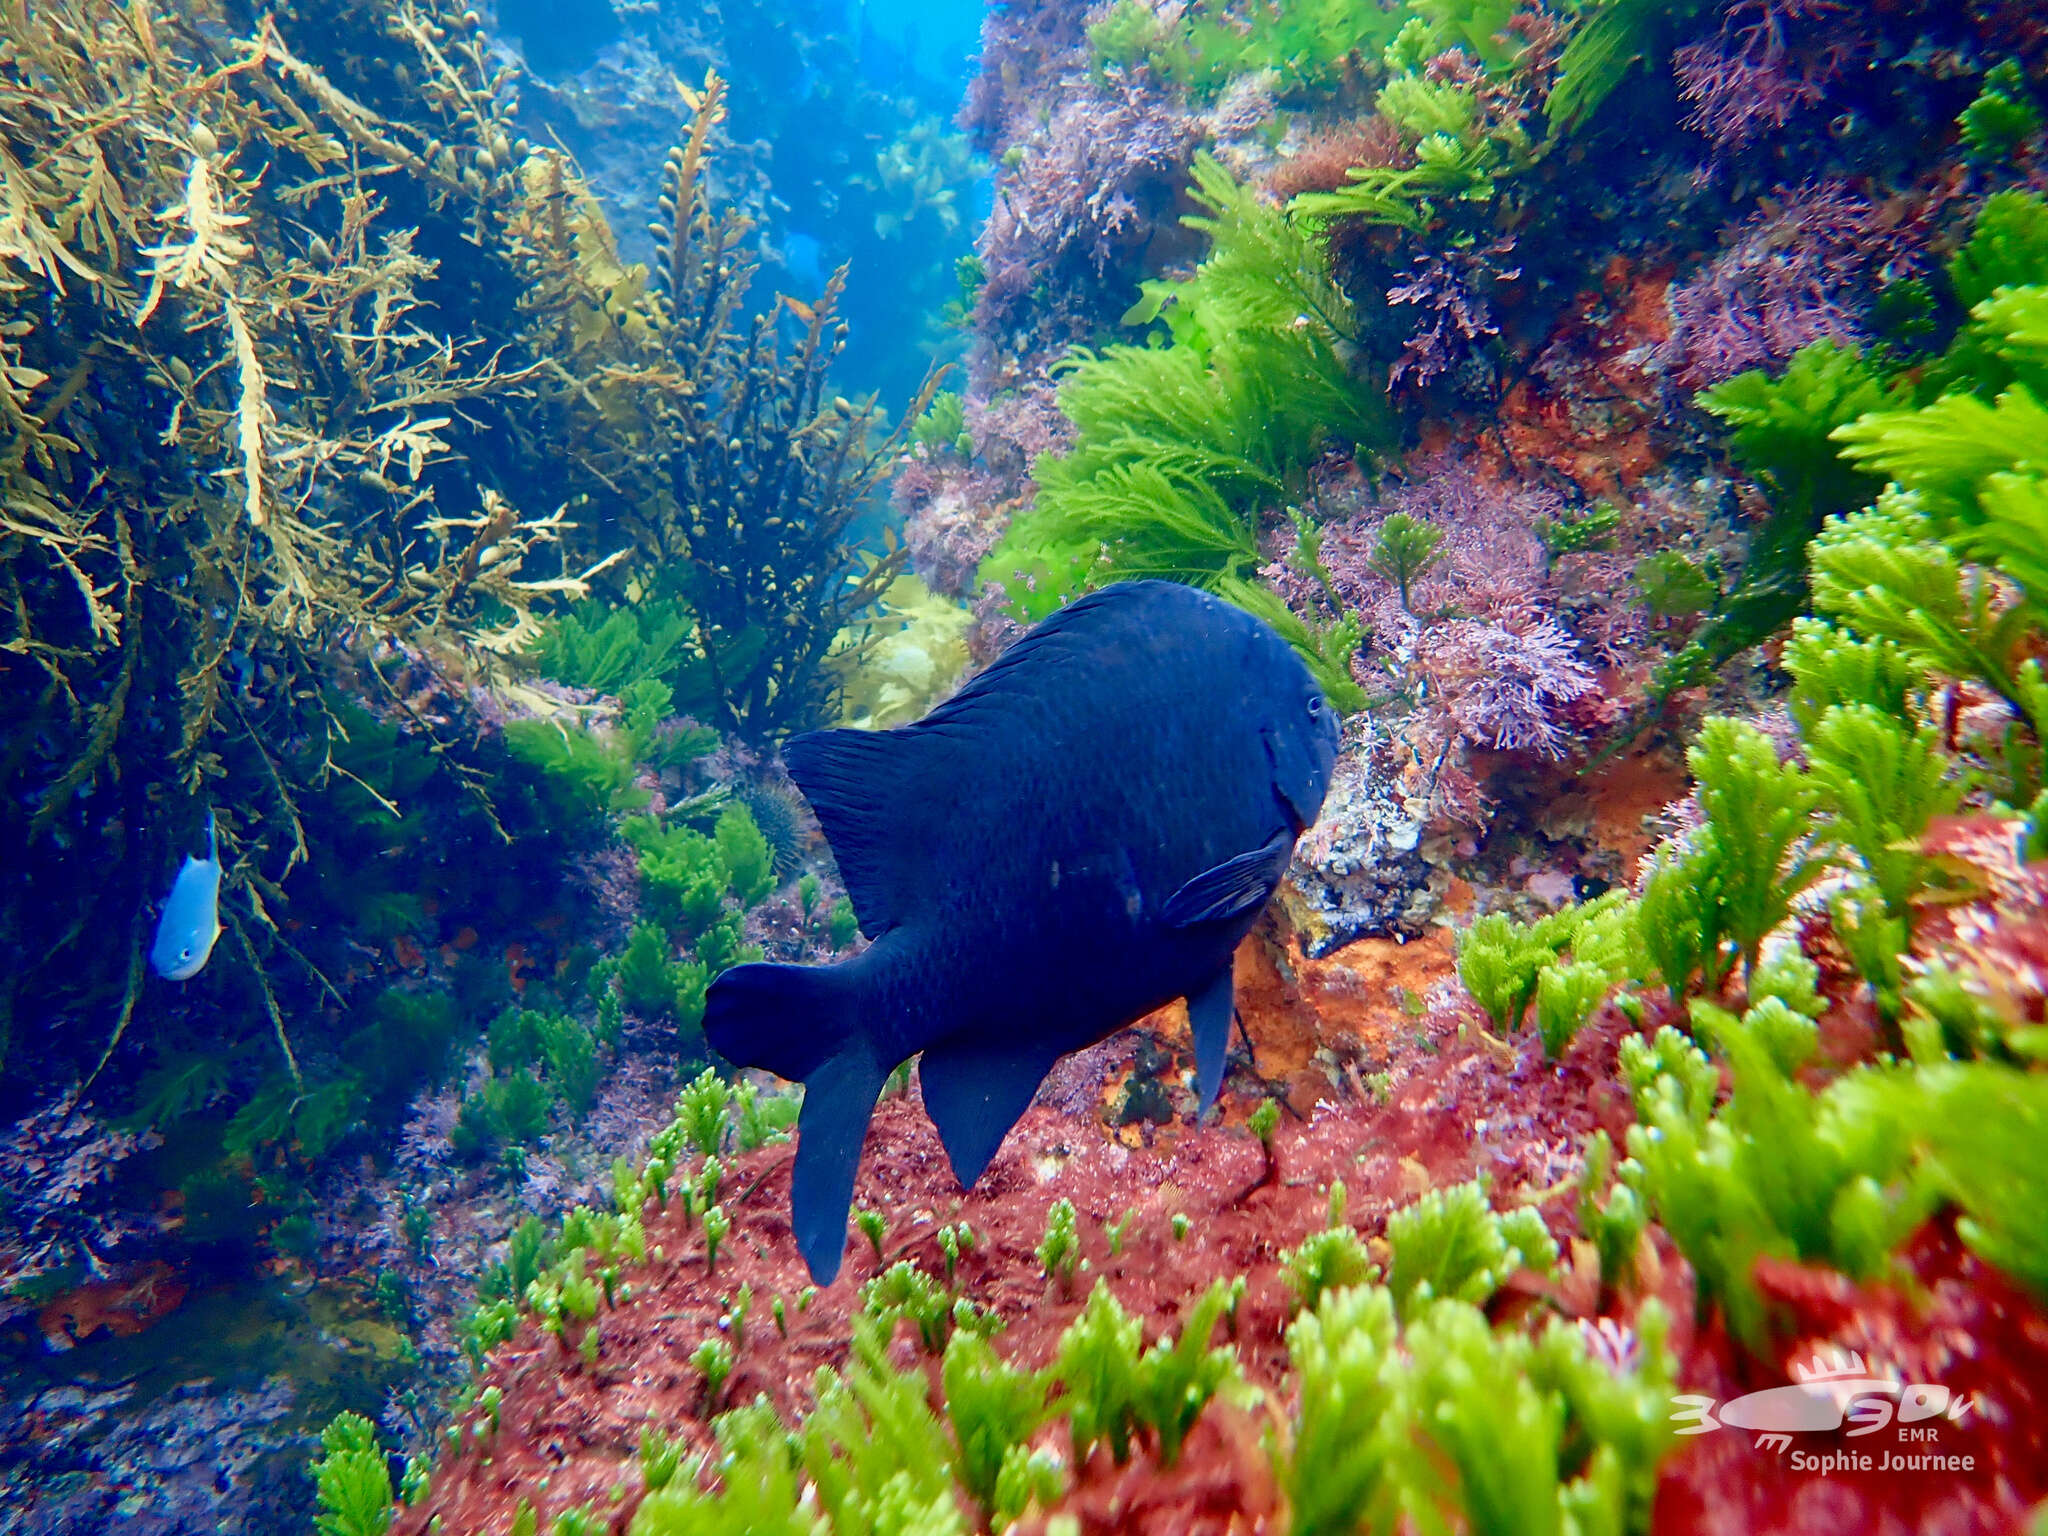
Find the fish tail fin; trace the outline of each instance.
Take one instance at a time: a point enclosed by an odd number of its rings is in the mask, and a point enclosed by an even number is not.
[[[792,1227],[809,1271],[818,1284],[831,1284],[842,1263],[854,1182],[869,1120],[888,1072],[861,1020],[859,970],[851,963],[828,966],[746,964],[725,971],[711,984],[703,1023],[708,1042],[727,1059],[805,1083],[791,1193]]]

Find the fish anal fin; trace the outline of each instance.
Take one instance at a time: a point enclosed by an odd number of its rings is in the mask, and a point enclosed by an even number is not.
[[[899,924],[920,886],[919,830],[929,818],[928,786],[933,756],[947,752],[945,742],[910,729],[882,731],[832,730],[798,735],[785,745],[784,757],[789,773],[814,810],[831,847],[863,932],[872,940]]]
[[[1229,1036],[1235,1010],[1233,957],[1203,984],[1186,995],[1186,999],[1197,1069],[1198,1113],[1205,1113],[1214,1104],[1222,1082]]]
[[[926,1110],[937,1129],[954,1172],[963,1189],[973,1187],[1006,1136],[1028,1106],[1053,1061],[1040,1049],[1018,1046],[1014,1041],[984,1042],[955,1037],[927,1047],[920,1059],[919,1076]]]
[[[1285,871],[1292,852],[1292,837],[1280,831],[1264,845],[1240,854],[1191,878],[1170,896],[1161,912],[1165,922],[1177,927],[1236,918],[1255,911],[1266,903]]]
[[[791,1192],[791,1219],[796,1240],[812,1278],[820,1285],[830,1285],[841,1269],[848,1232],[848,1220],[856,1174],[869,1122],[887,1073],[863,1040],[827,1060],[809,1076],[799,1122]]]

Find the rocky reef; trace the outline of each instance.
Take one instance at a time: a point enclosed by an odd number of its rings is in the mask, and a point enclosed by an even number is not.
[[[1,1523],[5,1528],[487,1533],[2030,1530],[2047,1495],[2048,1198],[2036,1153],[2048,1101],[2048,465],[2048,30],[2020,3],[1018,0],[989,8],[964,105],[835,7],[416,0],[315,6],[55,0],[0,28],[0,951]],[[787,1222],[795,1092],[711,1059],[700,1027],[711,980],[751,958],[825,963],[864,942],[825,843],[778,757],[795,731],[905,724],[1071,596],[1135,575],[1202,584],[1278,628],[1346,718],[1335,782],[1237,968],[1240,1032],[1220,1113],[1198,1120],[1187,1023],[1176,1005],[1063,1062],[975,1188],[954,1184],[908,1069],[869,1135],[845,1278],[808,1286]],[[222,873],[211,958],[181,981],[148,964],[162,895],[213,830]]]

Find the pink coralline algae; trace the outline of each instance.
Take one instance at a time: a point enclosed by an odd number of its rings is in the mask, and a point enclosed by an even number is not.
[[[979,153],[992,156],[1025,135],[1051,80],[1082,62],[1086,15],[1082,8],[1052,0],[1007,0],[987,8],[982,25],[981,63],[957,119]]]
[[[978,247],[987,275],[976,311],[977,328],[985,335],[1023,330],[1044,332],[1031,338],[1035,346],[1082,338],[1111,301],[1121,310],[1132,296],[1134,263],[1159,228],[1174,226],[1168,215],[1185,182],[1188,160],[1200,131],[1198,122],[1156,96],[1128,84],[1116,95],[1101,94],[1067,101],[1045,125],[1015,147],[1022,157],[998,178],[994,208]],[[1048,288],[1064,295],[1059,314],[1034,315],[1033,293]]]
[[[1559,517],[1565,505],[1562,496],[1536,483],[1487,483],[1459,458],[1442,456],[1415,461],[1411,482],[1387,487],[1348,516],[1331,517],[1323,529],[1322,559],[1343,602],[1366,617],[1378,634],[1394,634],[1414,622],[1402,612],[1395,586],[1370,566],[1386,518],[1400,513],[1444,531],[1438,565],[1410,594],[1419,613],[1450,606],[1497,622],[1529,622],[1549,609],[1544,549],[1532,530],[1538,519]],[[1312,607],[1320,587],[1287,563],[1262,572],[1292,601]]]
[[[1709,264],[1669,293],[1674,328],[1665,353],[1679,385],[1693,390],[1718,383],[1748,369],[1782,362],[1802,347],[1822,338],[1853,346],[1864,338],[1853,290],[1889,254],[1887,237],[1876,228],[1872,203],[1839,182],[1820,182],[1778,195],[1783,200],[1756,213]]]
[[[1014,493],[1023,494],[1032,463],[1042,454],[1063,452],[1072,446],[1074,428],[1057,406],[1055,388],[1042,383],[1021,388],[1006,389],[990,397],[971,396],[966,403],[966,422],[973,439],[977,458],[998,474],[1015,483]]]
[[[1487,483],[1463,460],[1445,456],[1419,461],[1414,482],[1387,490],[1347,517],[1331,519],[1322,530],[1321,558],[1338,598],[1370,625],[1376,648],[1360,655],[1362,667],[1385,669],[1370,686],[1416,693],[1423,707],[1407,734],[1435,759],[1460,742],[1491,750],[1531,751],[1552,759],[1563,757],[1597,688],[1593,670],[1581,659],[1577,638],[1558,621],[1559,588],[1534,527],[1565,515],[1563,496],[1535,482]],[[1403,607],[1393,583],[1371,567],[1385,520],[1398,513],[1442,530],[1438,565],[1411,588],[1412,613]],[[1283,558],[1262,571],[1298,611],[1327,620],[1320,583]]]
[[[911,461],[899,473],[894,490],[894,502],[904,519],[905,541],[911,553],[912,569],[934,593],[963,598],[971,589],[980,563],[999,538],[1004,524],[1003,481],[991,473],[954,462]]]
[[[916,574],[937,594],[964,599],[973,591],[979,564],[999,539],[1013,511],[1032,496],[1031,464],[1043,454],[1062,451],[1071,445],[1073,428],[1057,407],[1054,387],[1042,382],[1031,386],[969,396],[965,404],[965,422],[974,452],[969,462],[950,449],[918,450],[899,469],[891,492]]]
[[[15,1123],[0,1142],[0,1198],[9,1217],[0,1230],[0,1319],[27,1308],[15,1292],[42,1275],[79,1265],[85,1273],[104,1276],[119,1259],[123,1243],[154,1230],[154,1223],[120,1212],[111,1201],[113,1181],[129,1157],[162,1144],[159,1133],[115,1129],[84,1110],[74,1110],[68,1092]]]
[[[1502,268],[1497,260],[1513,250],[1513,240],[1505,240],[1478,251],[1429,252],[1417,260],[1401,281],[1386,291],[1388,305],[1415,306],[1418,314],[1415,331],[1406,341],[1389,374],[1390,387],[1407,382],[1423,387],[1436,377],[1451,373],[1475,355],[1475,349],[1500,329],[1487,296],[1494,284],[1518,279],[1520,268]]]
[[[1532,750],[1552,759],[1561,758],[1572,734],[1560,716],[1561,708],[1595,689],[1593,674],[1578,660],[1572,636],[1547,618],[1516,631],[1498,623],[1455,621],[1426,631],[1422,648],[1426,666],[1464,736],[1475,744],[1499,750]]]
[[[1797,111],[1823,100],[1828,86],[1860,50],[1861,40],[1851,31],[1861,12],[1840,0],[1734,0],[1725,10],[1719,36],[1678,49],[1673,59],[1681,94],[1693,107],[1686,125],[1704,134],[1723,150],[1739,148],[1762,131],[1783,127]]]

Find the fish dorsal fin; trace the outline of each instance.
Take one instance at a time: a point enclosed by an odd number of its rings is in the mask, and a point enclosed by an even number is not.
[[[913,729],[870,731],[843,729],[803,734],[786,743],[783,756],[789,773],[814,810],[829,841],[862,930],[871,940],[900,925],[917,893],[924,862],[920,833],[931,810],[924,791],[932,744],[920,741]]]
[[[1193,877],[1169,897],[1161,913],[1166,923],[1177,927],[1235,918],[1264,905],[1283,876],[1292,852],[1293,839],[1282,831],[1260,847],[1238,855]]]
[[[1134,599],[1131,582],[1102,589],[1073,602],[1037,625],[947,701],[913,724],[883,731],[827,730],[796,736],[783,749],[789,774],[814,809],[836,858],[863,933],[872,940],[901,923],[920,894],[928,895],[929,841],[944,824],[943,811],[977,758],[985,756],[992,731],[1036,729],[1028,711],[1016,708],[1022,696],[1046,696],[1045,668],[1086,665],[1086,656],[1113,638],[1085,633]]]
[[[1136,606],[1145,595],[1143,588],[1167,584],[1125,582],[1098,589],[1056,610],[1013,643],[957,693],[931,710],[912,730],[938,728],[960,724],[975,717],[985,703],[1024,688],[1041,691],[1045,685],[1039,674],[1041,667],[1082,660],[1090,652],[1115,644],[1112,633],[1090,634],[1097,626],[1115,622],[1113,616]]]

